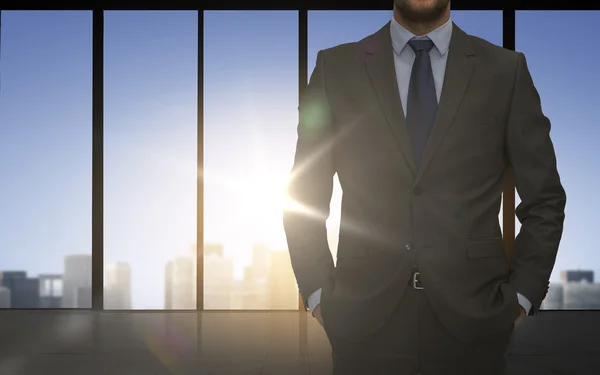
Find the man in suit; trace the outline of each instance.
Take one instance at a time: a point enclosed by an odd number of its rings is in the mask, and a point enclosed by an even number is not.
[[[324,328],[332,347],[335,375],[358,374],[487,375],[504,373],[504,355],[511,337],[522,316],[536,314],[546,294],[563,227],[566,196],[558,175],[548,119],[544,115],[524,56],[465,33],[450,20],[450,0],[395,0],[393,20],[363,40],[320,51],[309,83],[301,99],[297,147],[288,194],[292,204],[283,215],[292,264],[303,300]],[[506,257],[498,216],[506,173],[510,167],[522,202],[515,212],[522,225],[509,261]],[[326,222],[336,172],[343,190],[339,243],[335,268],[327,241]]]

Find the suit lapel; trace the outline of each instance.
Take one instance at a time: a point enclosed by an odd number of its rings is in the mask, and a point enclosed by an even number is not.
[[[453,120],[468,86],[474,70],[475,62],[475,54],[470,43],[469,36],[453,23],[453,28],[441,97],[438,109],[436,116],[416,179],[415,183],[419,182],[433,158]]]
[[[414,174],[416,174],[416,168],[409,136],[407,129],[398,87],[395,69],[392,42],[390,32],[390,22],[374,34],[362,41],[365,48],[365,58],[367,70],[373,87],[377,96],[382,111],[385,116],[390,131],[402,152],[407,163]]]

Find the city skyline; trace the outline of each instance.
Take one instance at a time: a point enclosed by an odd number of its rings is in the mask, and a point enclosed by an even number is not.
[[[189,244],[196,242],[197,74],[197,12],[109,11],[105,13],[105,154],[104,254],[106,263],[126,262],[132,267],[131,306],[135,309],[162,309],[166,286],[161,276],[168,261],[188,253]],[[0,117],[0,172],[6,179],[0,191],[0,245],[0,270],[25,270],[30,274],[58,274],[65,256],[74,253],[91,254],[91,84],[92,48],[90,11],[2,11]],[[251,261],[253,244],[264,243],[275,249],[287,249],[281,221],[282,188],[291,169],[296,137],[298,86],[298,13],[294,11],[237,12],[206,11],[204,22],[204,68],[205,152],[204,231],[206,243],[222,243],[225,253],[234,260],[233,271],[239,280]],[[600,257],[595,253],[594,224],[599,219],[600,203],[590,199],[598,180],[590,171],[597,169],[598,160],[591,152],[600,130],[595,124],[595,89],[600,81],[593,59],[574,63],[568,54],[557,56],[547,41],[575,41],[584,47],[594,42],[592,29],[600,24],[600,12],[516,12],[516,48],[525,54],[546,115],[550,118],[562,181],[567,192],[567,220],[552,281],[558,281],[560,270],[583,268],[600,272]],[[308,65],[310,74],[318,50],[363,38],[390,20],[392,11],[310,11],[308,21]],[[452,19],[467,32],[502,46],[502,13],[498,11],[452,11]],[[328,226],[333,231],[339,223],[341,189],[336,184]],[[579,78],[582,71],[586,72],[585,83]],[[554,27],[567,24],[566,31]]]
[[[204,309],[210,310],[239,309],[258,309],[289,310],[298,308],[297,287],[287,250],[273,250],[262,244],[254,244],[252,262],[246,267],[243,279],[236,279],[232,267],[233,259],[224,254],[222,244],[209,244],[204,244],[205,252],[205,274],[212,275],[204,285]],[[46,274],[32,275],[22,270],[0,270],[0,308],[91,308],[91,259],[91,255],[83,254],[70,254],[65,257],[63,271],[59,274]],[[191,245],[187,255],[175,257],[165,264],[163,279],[165,290],[163,309],[184,310],[196,310],[196,245]],[[104,310],[131,310],[132,266],[124,261],[105,264],[104,287]],[[219,263],[229,267],[218,267]]]

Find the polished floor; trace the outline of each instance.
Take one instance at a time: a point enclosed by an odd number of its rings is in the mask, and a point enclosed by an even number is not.
[[[295,312],[188,312],[152,312],[22,311],[0,310],[0,375],[167,375],[171,374],[224,375],[326,375],[331,372],[331,357],[329,345],[322,329],[311,316]],[[547,311],[536,317],[527,317],[518,328],[508,356],[509,375],[600,375],[600,312],[572,311]]]

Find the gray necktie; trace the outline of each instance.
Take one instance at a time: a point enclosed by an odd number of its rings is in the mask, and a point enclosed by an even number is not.
[[[416,56],[413,65],[410,79],[407,103],[407,109],[406,120],[408,129],[412,144],[416,166],[419,167],[429,136],[436,114],[438,106],[437,97],[429,53],[435,44],[428,38],[418,39],[412,38],[408,43],[410,47],[414,50]]]

